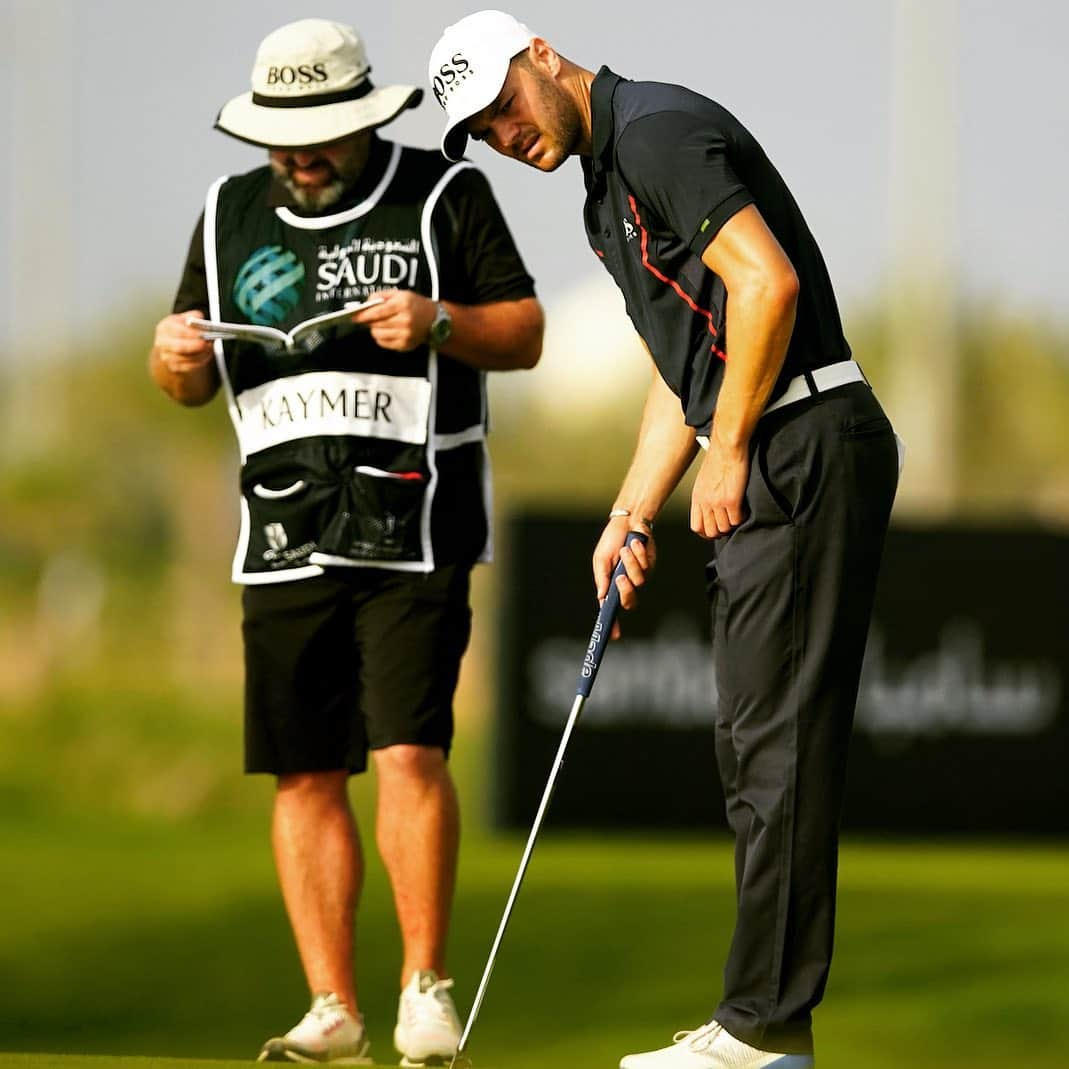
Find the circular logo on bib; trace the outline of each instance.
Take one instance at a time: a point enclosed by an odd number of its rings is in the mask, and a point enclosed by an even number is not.
[[[233,299],[241,311],[254,325],[275,326],[285,320],[299,303],[304,288],[305,272],[304,265],[293,252],[278,245],[262,246],[251,254],[239,270],[233,289]]]

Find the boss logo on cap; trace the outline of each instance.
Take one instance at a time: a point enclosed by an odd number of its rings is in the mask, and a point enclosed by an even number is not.
[[[304,64],[297,66],[272,66],[268,69],[266,81],[266,85],[291,85],[298,84],[305,85],[324,82],[328,79],[328,73],[324,63],[317,63],[310,65]]]
[[[462,54],[458,52],[440,66],[438,72],[432,79],[432,86],[435,97],[442,109],[446,108],[446,99],[463,82],[475,73],[470,63]]]

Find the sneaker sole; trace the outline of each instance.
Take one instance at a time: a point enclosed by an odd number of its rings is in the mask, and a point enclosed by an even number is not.
[[[814,1069],[815,1063],[812,1056],[804,1055],[784,1055],[771,1062],[765,1063],[765,1069]],[[623,1063],[629,1062],[631,1057],[642,1057],[642,1054],[635,1056],[626,1056],[621,1060],[620,1069],[628,1069]]]
[[[329,1058],[319,1059],[298,1054],[288,1051],[281,1054],[277,1054],[264,1052],[258,1057],[257,1062],[284,1062],[304,1064],[327,1065],[360,1065],[369,1066],[373,1064],[372,1058],[359,1056],[346,1056],[338,1058]]]
[[[359,1055],[352,1055],[330,1058],[326,1057],[320,1058],[305,1055],[279,1044],[275,1047],[270,1043],[263,1048],[257,1059],[257,1063],[274,1062],[325,1065],[373,1065],[373,1060],[365,1054]]]
[[[422,1056],[411,1055],[404,1052],[404,1048],[408,1045],[399,1035],[396,1029],[394,1035],[394,1047],[401,1055],[399,1065],[403,1067],[412,1067],[416,1069],[420,1067],[433,1067],[448,1066],[452,1063],[454,1056],[454,1049],[443,1051],[440,1047]],[[454,1043],[459,1043],[459,1036],[453,1038]]]

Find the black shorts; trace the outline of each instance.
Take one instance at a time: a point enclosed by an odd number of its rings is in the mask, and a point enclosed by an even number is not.
[[[366,769],[368,751],[401,743],[439,747],[448,755],[453,733],[453,700],[461,659],[470,637],[469,564],[447,565],[427,575],[368,568],[332,568],[321,576],[284,583],[246,586],[243,593],[245,664],[245,771],[279,774],[344,769],[356,773]]]

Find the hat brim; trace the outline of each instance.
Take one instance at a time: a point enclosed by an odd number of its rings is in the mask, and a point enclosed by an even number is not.
[[[460,120],[454,125],[447,129],[441,140],[441,150],[446,159],[452,162],[459,162],[464,156],[468,140],[468,135],[464,125],[466,118]]]
[[[271,107],[255,103],[251,92],[244,93],[228,102],[221,110],[214,125],[220,131],[248,143],[269,148],[312,147],[327,144],[363,130],[379,127],[393,120],[404,110],[418,106],[423,96],[423,90],[413,86],[387,86],[375,89],[362,98],[325,105],[310,104],[299,107]]]
[[[458,119],[447,128],[441,139],[441,150],[446,159],[452,162],[458,162],[463,159],[467,147],[468,135],[465,124],[470,115]],[[473,115],[483,109],[479,108],[470,113]]]

